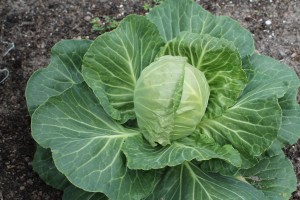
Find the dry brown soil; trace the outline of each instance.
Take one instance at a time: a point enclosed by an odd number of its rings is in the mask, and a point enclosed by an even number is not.
[[[151,0],[41,0],[0,0],[0,70],[6,69],[10,72],[8,77],[0,86],[0,200],[55,200],[60,199],[61,193],[43,183],[32,169],[31,163],[35,149],[35,145],[30,133],[30,120],[27,110],[24,95],[26,83],[31,74],[36,70],[47,65],[49,61],[51,47],[60,40],[80,37],[93,39],[99,34],[92,31],[88,19],[98,16],[102,17],[106,15],[120,19],[125,15],[132,13],[145,14],[143,7],[145,2],[151,3]],[[300,0],[202,0],[198,3],[208,10],[218,15],[228,15],[235,19],[252,32],[256,42],[256,47],[260,53],[273,57],[291,66],[300,76]],[[286,149],[286,154],[293,162],[298,178],[300,178],[300,142]],[[300,187],[294,194],[291,199],[299,199]],[[0,72],[0,82],[7,71]],[[9,52],[11,44],[15,45]]]

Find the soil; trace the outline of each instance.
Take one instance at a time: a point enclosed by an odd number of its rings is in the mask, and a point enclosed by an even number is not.
[[[152,4],[151,0],[60,0],[0,0],[0,82],[9,73],[7,79],[0,83],[0,200],[56,200],[61,198],[61,192],[46,185],[32,169],[31,164],[36,146],[30,134],[30,118],[28,114],[24,94],[27,80],[34,71],[49,64],[50,48],[61,39],[82,38],[94,39],[99,33],[92,30],[92,26],[89,22],[90,18],[99,17],[102,21],[104,16],[109,16],[118,20],[131,13],[145,14],[146,12],[143,7],[144,3]],[[235,19],[252,32],[255,39],[258,52],[273,57],[290,66],[300,75],[300,0],[200,0],[199,3],[206,9],[217,15],[226,15]],[[296,174],[300,179],[300,142],[285,149],[286,154],[293,162]],[[298,183],[298,190],[294,192],[292,199],[300,199],[300,188]]]

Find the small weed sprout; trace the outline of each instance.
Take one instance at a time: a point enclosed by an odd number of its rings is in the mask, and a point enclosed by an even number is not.
[[[118,26],[119,22],[117,21],[115,17],[105,16],[103,16],[102,20],[98,17],[96,17],[90,20],[90,24],[92,25],[92,30],[100,33],[101,34],[107,31],[113,30],[114,29]]]
[[[149,4],[150,3],[144,3],[143,8],[145,11],[149,11],[155,6],[160,4],[165,0],[151,0],[153,1]]]

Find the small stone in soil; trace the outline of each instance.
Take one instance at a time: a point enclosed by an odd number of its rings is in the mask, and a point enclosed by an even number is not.
[[[270,25],[272,24],[271,20],[267,20],[266,19],[265,24],[269,26]]]

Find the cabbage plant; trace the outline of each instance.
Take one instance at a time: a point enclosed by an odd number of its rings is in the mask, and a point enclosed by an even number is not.
[[[231,18],[222,16],[214,16],[205,10],[192,0],[167,0],[151,10],[147,16],[130,15],[123,19],[116,30],[102,34],[94,40],[64,40],[59,42],[52,48],[50,65],[35,72],[28,82],[26,92],[27,103],[32,122],[31,126],[33,139],[37,142],[37,150],[32,164],[34,169],[47,184],[64,191],[63,200],[106,199],[123,200],[158,199],[214,200],[263,199],[277,200],[288,199],[296,188],[296,177],[291,163],[284,155],[281,149],[286,145],[295,143],[300,136],[300,108],[296,100],[300,81],[296,74],[287,66],[269,57],[261,55],[255,52],[253,39],[250,33]]]

